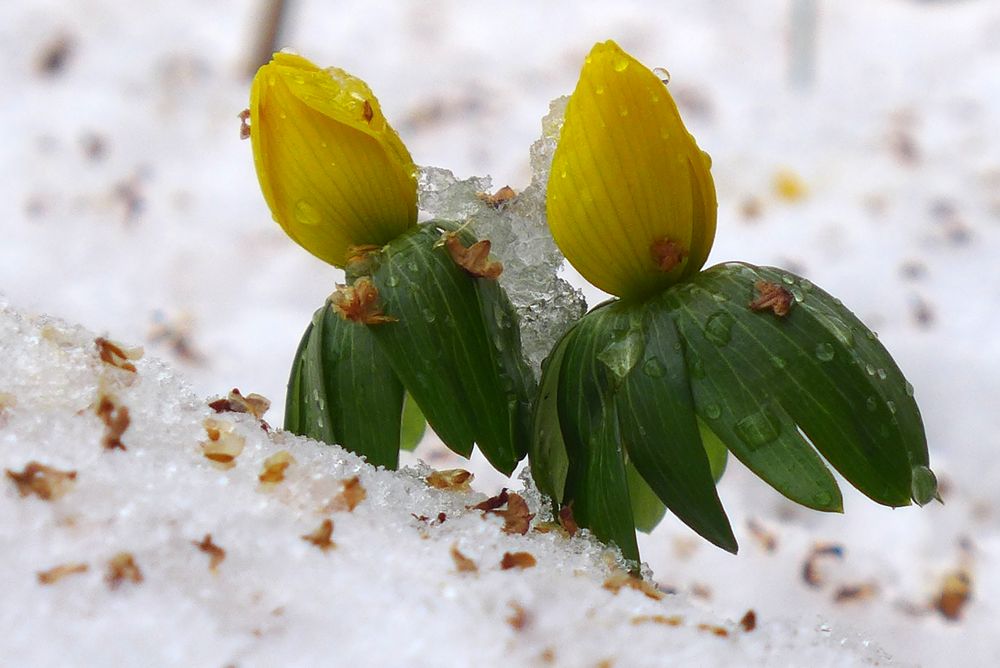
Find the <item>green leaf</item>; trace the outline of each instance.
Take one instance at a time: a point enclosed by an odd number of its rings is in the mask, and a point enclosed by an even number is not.
[[[430,425],[450,449],[468,458],[476,443],[495,469],[509,475],[527,450],[531,391],[523,374],[520,347],[515,315],[497,286],[481,286],[485,279],[472,278],[456,265],[444,248],[436,245],[442,234],[441,223],[429,223],[417,227],[388,244],[379,255],[371,277],[379,292],[383,312],[398,321],[367,327],[404,385],[420,406]]]
[[[394,469],[398,466],[403,388],[366,327],[342,320],[328,304],[316,312],[301,342],[292,367],[286,411],[285,428],[292,432],[332,444],[336,443],[366,458],[373,465]]]
[[[416,449],[423,437],[426,429],[426,421],[415,400],[407,393],[404,399],[401,422],[400,439],[400,449],[411,452]]]
[[[717,484],[724,475],[728,460],[728,450],[723,442],[719,438],[707,425],[700,417],[697,419],[702,442],[708,457],[713,478]]]
[[[575,519],[581,526],[589,528],[600,540],[616,543],[627,559],[638,560],[639,556],[618,417],[613,395],[614,385],[618,380],[610,369],[615,365],[598,359],[599,354],[617,343],[613,326],[615,315],[604,308],[592,311],[577,324],[564,354],[557,395],[558,412],[568,460],[563,502],[572,506]]]
[[[726,317],[732,322],[730,341],[719,347],[720,354],[742,369],[744,378],[773,397],[830,463],[857,488],[877,502],[892,506],[908,505],[911,493],[911,468],[927,463],[926,444],[916,403],[906,393],[906,383],[889,354],[859,320],[832,297],[801,278],[777,269],[725,264],[703,273],[695,283],[723,301],[714,300],[715,319]],[[747,304],[756,297],[756,282],[763,281],[786,289],[794,302],[788,314],[780,318],[770,311],[752,311]]]
[[[558,410],[558,391],[561,371],[566,351],[573,337],[576,327],[569,329],[562,337],[542,364],[542,377],[533,409],[531,439],[529,443],[529,456],[531,472],[538,489],[550,497],[558,504],[562,504],[568,465],[566,446],[563,439]]]
[[[736,540],[717,494],[708,456],[701,437],[680,340],[670,313],[656,304],[641,309],[617,304],[607,310],[617,312],[642,334],[645,342],[643,352],[626,376],[616,396],[616,405],[624,447],[636,469],[658,496],[676,516],[709,541],[733,553],[737,551]]]
[[[651,303],[652,308],[665,308],[672,314],[681,338],[696,409],[699,415],[735,456],[778,491],[797,503],[819,510],[842,512],[842,498],[836,481],[812,447],[799,433],[794,421],[773,395],[770,385],[754,381],[759,363],[746,359],[739,346],[729,346],[735,318],[722,309],[712,293],[698,287],[708,272],[702,272],[690,281],[672,288]]]
[[[649,534],[662,520],[666,513],[666,507],[638,472],[635,467],[630,461],[626,461],[626,475],[635,529]]]

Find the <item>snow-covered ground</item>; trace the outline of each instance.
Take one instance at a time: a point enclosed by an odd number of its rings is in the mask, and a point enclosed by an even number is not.
[[[738,259],[794,269],[838,296],[877,331],[913,384],[928,430],[932,464],[945,485],[945,506],[889,511],[848,494],[845,516],[828,517],[794,509],[733,463],[720,488],[743,548],[735,558],[716,550],[670,520],[640,544],[657,582],[693,596],[706,615],[737,620],[750,607],[763,620],[805,633],[869,639],[903,665],[999,664],[1000,536],[1000,411],[1000,340],[996,336],[1000,292],[1000,6],[990,0],[951,2],[765,0],[758,2],[346,2],[292,1],[283,42],[320,63],[335,64],[367,79],[419,164],[446,166],[462,177],[490,173],[496,186],[525,187],[529,178],[528,151],[551,98],[571,92],[583,57],[595,41],[612,37],[644,62],[671,70],[670,87],[700,144],[712,154],[720,202],[719,232],[711,261]],[[0,121],[7,130],[0,146],[0,291],[22,312],[52,314],[118,340],[146,343],[147,353],[169,360],[202,397],[239,387],[274,401],[268,420],[278,425],[289,359],[303,327],[339,276],[287,240],[264,207],[236,115],[247,103],[246,61],[259,3],[232,0],[156,2],[9,0],[0,5]],[[41,531],[37,516],[3,514],[3,583],[29,597],[39,593],[15,577],[13,566],[27,567],[10,532]],[[503,483],[478,461],[458,463],[430,439],[416,453],[436,468],[462,465],[477,472],[476,490],[493,495]],[[961,570],[971,579],[971,598],[953,621],[933,607],[947,577]],[[802,574],[816,543],[835,543],[843,550],[813,559],[815,587]],[[0,467],[21,470],[25,455],[5,446]],[[31,626],[41,642],[54,642],[44,626]],[[17,492],[8,483],[2,500],[12,504]],[[862,595],[837,597],[846,586]],[[0,602],[6,618],[14,598]]]

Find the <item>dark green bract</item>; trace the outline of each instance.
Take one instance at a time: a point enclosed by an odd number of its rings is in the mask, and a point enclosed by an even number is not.
[[[546,362],[534,413],[530,458],[535,482],[560,505],[571,505],[577,523],[592,530],[600,539],[616,543],[628,559],[638,559],[634,528],[648,530],[659,518],[656,498],[704,538],[734,553],[738,546],[714,487],[725,461],[719,443],[788,499],[817,510],[841,512],[842,494],[824,459],[871,500],[891,506],[926,503],[936,496],[936,483],[930,470],[922,422],[909,384],[873,333],[835,299],[803,279],[777,269],[732,263],[713,267],[643,303],[609,302],[592,310],[565,335]],[[792,304],[787,314],[749,308],[765,283],[780,289]]]
[[[330,307],[319,310],[298,351],[289,384],[286,429],[331,443],[338,443],[375,463],[395,468],[401,443],[400,420],[404,447],[422,427],[423,415],[447,447],[468,458],[476,444],[495,468],[509,475],[526,453],[530,427],[530,407],[535,391],[534,380],[523,359],[516,313],[496,281],[473,277],[457,265],[440,242],[444,234],[457,234],[467,247],[476,240],[451,223],[436,221],[416,227],[365,259],[363,273],[348,278],[370,277],[378,291],[381,312],[395,321],[369,325],[344,320]],[[403,411],[404,389],[419,408],[414,415]]]

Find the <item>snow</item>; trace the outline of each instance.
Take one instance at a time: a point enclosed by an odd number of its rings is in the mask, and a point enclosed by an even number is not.
[[[767,0],[750,4],[673,2],[483,3],[300,0],[292,8],[283,42],[320,63],[335,64],[367,80],[419,164],[447,167],[460,179],[491,173],[493,186],[529,187],[529,152],[550,99],[571,92],[584,55],[597,40],[613,38],[643,61],[670,69],[672,91],[701,146],[712,154],[720,204],[719,231],[710,263],[737,259],[793,269],[839,297],[880,334],[913,385],[928,428],[932,465],[945,485],[945,505],[889,511],[848,493],[845,516],[822,516],[791,507],[734,463],[719,488],[743,548],[735,558],[713,549],[670,518],[639,545],[657,581],[691,593],[705,619],[735,619],[754,607],[774,647],[791,647],[828,625],[832,637],[868,638],[903,665],[997,665],[1000,538],[1000,412],[1000,339],[996,338],[1000,250],[1000,8],[988,0],[960,2]],[[248,144],[239,142],[237,113],[247,104],[246,54],[257,8],[234,0],[127,3],[108,1],[11,0],[0,5],[0,82],[7,93],[0,117],[7,131],[0,147],[0,289],[22,314],[51,313],[114,339],[145,344],[144,366],[161,356],[193,387],[196,396],[221,395],[235,386],[273,399],[269,421],[278,425],[289,361],[307,320],[340,276],[289,242],[270,218],[256,185]],[[32,575],[78,553],[43,521],[48,503],[19,499],[9,486],[3,490],[3,560],[23,559],[20,572],[5,568],[4,621],[12,604],[36,606],[78,580],[103,593],[100,565],[122,547],[90,535],[89,572],[40,589]],[[70,388],[95,385],[93,368],[73,367],[29,391],[52,404],[53,422],[26,435],[16,423],[28,399],[20,397],[0,435],[4,467],[20,470],[31,457],[80,470],[76,495],[114,453],[71,448],[79,425],[56,418]],[[187,631],[201,639],[230,624],[228,606],[214,617],[158,585],[152,546],[129,545],[148,579],[133,589],[122,586],[74,640],[82,643],[115,620],[135,618],[122,651],[166,651],[176,638],[121,598],[163,591],[198,624]],[[477,472],[476,488],[493,495],[506,483],[478,457],[465,463],[429,438],[416,454],[437,468],[461,466]],[[962,567],[972,576],[972,598],[954,622],[931,608],[946,575]],[[789,23],[810,3],[819,10],[813,52],[789,55]],[[208,518],[175,540],[185,550],[208,529],[230,555],[210,582],[236,576],[238,553]],[[821,560],[825,584],[810,588],[800,574],[814,542],[842,544],[845,556]],[[251,480],[267,446],[250,438],[229,474]],[[15,627],[42,652],[70,651],[40,622]],[[167,420],[196,460],[204,407],[197,418]],[[833,602],[838,587],[872,582],[878,590],[867,600]],[[805,188],[799,200],[779,195],[773,182],[779,173],[791,173]],[[746,528],[750,518],[776,535],[776,550],[764,552]],[[337,626],[317,607],[325,632],[288,645],[309,652]],[[599,635],[596,622],[579,636],[603,638],[601,647],[627,650],[631,637]],[[15,337],[0,341],[5,361],[35,344]],[[45,72],[39,64],[62,41],[66,46],[62,66]],[[429,608],[417,606],[399,624],[427,623]],[[559,580],[532,599],[541,609],[563,586]],[[289,534],[296,547],[316,523],[311,517]],[[603,296],[564,271],[592,305]],[[671,651],[682,651],[680,629],[664,629]],[[32,540],[35,553],[9,548],[10,536]],[[154,393],[149,369],[130,391]],[[206,565],[178,550],[177,567]],[[334,541],[354,521],[335,516]],[[3,369],[0,395],[11,392],[12,371]],[[479,635],[460,630],[447,636],[453,644]],[[176,387],[162,390],[163,402],[179,402]],[[19,458],[6,439],[15,427],[19,439]],[[61,599],[46,614],[68,614]],[[149,520],[150,533],[175,530]],[[89,442],[101,437],[91,414]],[[140,476],[139,491],[160,478]],[[251,590],[239,603],[255,610]],[[156,512],[196,512],[169,505]],[[177,481],[166,465],[156,475]]]

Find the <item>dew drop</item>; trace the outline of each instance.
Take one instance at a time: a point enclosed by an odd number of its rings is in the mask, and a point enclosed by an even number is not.
[[[410,272],[415,273],[418,271],[418,266],[416,262],[412,261],[411,261],[406,264],[407,268]]]
[[[706,337],[712,342],[719,346],[725,346],[730,342],[733,323],[734,321],[732,316],[725,312],[718,312],[709,317],[705,324],[704,332]]]
[[[797,287],[791,287],[791,292],[795,301],[799,303],[803,302],[805,298],[805,293],[801,288]]]
[[[757,449],[774,441],[780,433],[780,423],[767,409],[763,408],[758,411],[747,416],[736,423],[735,429],[740,439],[751,449]]]
[[[652,70],[653,74],[659,78],[664,85],[669,84],[671,76],[669,71],[665,68],[661,67],[657,67]]]
[[[786,275],[782,275],[782,280],[785,284],[789,285],[793,285],[795,281],[793,277],[789,275],[785,274]]]
[[[394,287],[398,286],[399,282],[399,277],[394,274],[390,274],[386,282],[389,287]]]
[[[886,380],[887,376],[887,373],[885,369],[881,368],[880,368],[878,369],[877,370],[877,375],[880,380]]]
[[[810,281],[806,279],[802,279],[800,282],[800,286],[803,290],[807,292],[811,291],[814,286]]]
[[[874,376],[876,372],[876,370],[874,366],[870,363],[866,363],[865,366],[866,373],[870,376]]]
[[[913,397],[914,393],[914,389],[912,385],[906,380],[904,387],[905,394],[909,397]]]
[[[597,354],[597,358],[619,379],[624,379],[635,366],[644,352],[645,344],[641,331],[636,328],[627,330],[618,336],[601,351]]]
[[[712,419],[718,419],[721,414],[721,409],[717,404],[713,403],[708,403],[704,408],[704,414],[707,418]]]
[[[623,106],[619,110],[619,112],[620,116],[624,117],[628,116],[629,112],[628,108]]]
[[[301,199],[295,204],[294,211],[294,218],[296,222],[302,225],[312,226],[319,225],[321,221],[320,213],[312,203],[305,199]]]
[[[787,365],[786,361],[782,358],[778,356],[774,356],[770,356],[770,361],[773,366],[778,369],[784,369]]]
[[[643,373],[648,376],[654,378],[658,378],[664,376],[665,370],[661,362],[656,357],[651,357],[643,364],[642,369]]]
[[[866,401],[866,404],[868,411],[873,412],[877,411],[878,407],[878,403],[877,399],[873,396],[869,396]]]
[[[423,309],[422,312],[423,319],[428,323],[433,323],[436,319],[436,314],[432,310],[428,309]]]
[[[891,401],[886,401],[886,405],[888,409],[891,414],[895,414],[896,412],[896,407],[895,402]]]
[[[660,133],[661,139],[665,140],[669,140],[670,138],[670,134],[668,130],[664,129],[661,128]]]
[[[599,95],[603,95],[605,93],[605,89],[603,85],[599,85],[595,87],[595,94]]]
[[[828,492],[819,492],[812,496],[812,500],[813,504],[821,508],[829,507],[833,499],[832,495]]]
[[[728,301],[728,298],[724,294],[720,293],[712,293],[712,298],[717,302],[722,303]]]
[[[829,343],[823,342],[816,345],[815,350],[815,355],[820,361],[827,362],[832,361],[836,355],[833,346]]]
[[[628,68],[629,64],[628,59],[622,56],[617,56],[613,62],[613,67],[615,71],[619,72],[623,72]]]
[[[701,151],[701,158],[704,165],[706,169],[711,169],[713,164],[712,158],[710,154],[704,151]]]
[[[919,465],[913,468],[911,474],[911,494],[913,499],[917,504],[922,506],[927,504],[938,495],[936,475],[926,466]]]
[[[703,362],[696,354],[689,350],[686,358],[689,374],[694,378],[699,379],[703,379],[706,375]]]

